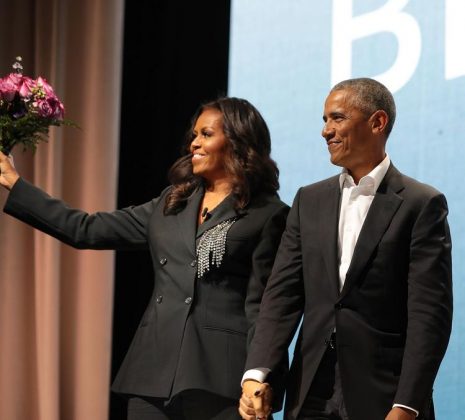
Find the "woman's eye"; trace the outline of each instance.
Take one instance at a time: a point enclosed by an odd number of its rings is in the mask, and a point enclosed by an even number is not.
[[[205,138],[211,137],[212,133],[211,133],[207,131],[202,131],[202,136]]]

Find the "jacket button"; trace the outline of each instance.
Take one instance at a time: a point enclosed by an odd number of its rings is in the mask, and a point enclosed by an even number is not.
[[[163,297],[164,296],[160,295],[156,297],[156,301],[158,304],[162,303]]]
[[[340,310],[344,307],[342,303],[339,303],[335,304],[335,309]]]
[[[192,297],[187,297],[184,302],[186,303],[184,304],[189,304],[187,305],[191,304],[192,300]]]
[[[159,261],[159,262],[161,265],[165,265],[167,262],[167,258],[161,258]]]
[[[190,263],[191,267],[195,267],[197,263],[197,260],[194,260]]]

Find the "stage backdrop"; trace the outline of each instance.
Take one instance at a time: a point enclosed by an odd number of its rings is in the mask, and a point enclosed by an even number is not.
[[[462,114],[465,97],[465,56],[463,52],[465,5],[464,0],[448,0],[429,2],[426,8],[424,0],[295,0],[287,2],[280,0],[232,0],[231,27],[229,94],[247,98],[261,110],[270,127],[273,141],[273,154],[281,171],[281,197],[290,204],[298,187],[338,173],[338,169],[330,164],[326,145],[321,136],[323,103],[331,86],[342,79],[365,76],[375,78],[387,85],[393,92],[397,103],[398,117],[387,148],[393,162],[404,173],[434,186],[446,194],[449,204],[453,246],[455,308],[453,332],[449,348],[435,385],[435,400],[438,419],[462,420],[465,412],[465,357],[465,287],[464,283],[465,265],[465,200],[464,163],[465,119]]]

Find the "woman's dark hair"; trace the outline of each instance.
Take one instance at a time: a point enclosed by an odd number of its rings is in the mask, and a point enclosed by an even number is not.
[[[191,126],[187,133],[182,157],[175,162],[168,173],[169,180],[172,185],[171,190],[167,196],[164,209],[164,214],[175,214],[185,207],[187,199],[197,187],[203,183],[203,179],[193,174],[190,145],[194,137],[193,130],[198,117],[206,110],[218,110],[222,115],[223,130],[228,143],[225,159],[226,172],[230,175],[232,182],[232,193],[234,197],[236,210],[246,207],[252,196],[261,193],[275,194],[279,188],[279,171],[276,164],[270,157],[271,147],[270,133],[266,123],[257,109],[246,100],[232,97],[224,97],[201,105],[192,118]]]

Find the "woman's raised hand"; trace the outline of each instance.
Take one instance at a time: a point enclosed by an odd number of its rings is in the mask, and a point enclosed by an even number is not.
[[[19,178],[19,175],[16,170],[13,163],[13,159],[11,155],[7,156],[0,151],[0,184],[9,190],[10,190]]]

